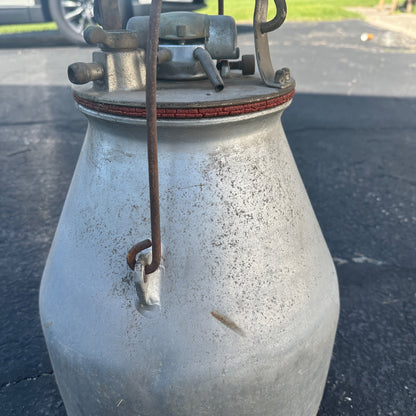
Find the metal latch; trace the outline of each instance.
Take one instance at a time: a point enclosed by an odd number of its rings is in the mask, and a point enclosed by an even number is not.
[[[275,30],[281,26],[286,18],[287,12],[286,0],[274,0],[276,7],[276,15],[271,21],[267,21],[268,0],[256,0],[253,25],[254,29],[255,49],[258,68],[262,79],[267,86],[281,89],[288,88],[293,88],[295,83],[294,79],[290,75],[290,71],[287,67],[274,71],[271,59],[269,45],[268,37],[267,33]]]

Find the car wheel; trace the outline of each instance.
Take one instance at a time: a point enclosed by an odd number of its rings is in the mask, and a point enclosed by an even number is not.
[[[79,44],[84,42],[82,35],[85,28],[90,25],[95,24],[93,13],[94,0],[49,0],[49,8],[52,18],[56,23],[62,35],[71,42]]]

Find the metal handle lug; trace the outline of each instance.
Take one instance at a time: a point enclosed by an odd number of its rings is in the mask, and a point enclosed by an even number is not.
[[[137,33],[124,30],[107,32],[98,26],[90,26],[85,29],[83,34],[85,41],[89,44],[95,45],[98,44],[102,50],[123,51],[134,50],[138,48],[138,37]]]
[[[68,77],[71,83],[80,85],[85,84],[91,81],[96,81],[104,79],[104,68],[101,64],[97,63],[86,63],[78,62],[71,64],[68,68]]]

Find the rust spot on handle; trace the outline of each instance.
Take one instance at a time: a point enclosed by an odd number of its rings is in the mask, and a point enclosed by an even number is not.
[[[147,55],[146,60],[146,107],[148,158],[149,180],[152,245],[152,260],[151,264],[145,266],[145,273],[150,274],[157,270],[161,261],[161,238],[160,221],[159,186],[158,161],[157,132],[157,104],[156,100],[157,74],[157,54],[159,42],[158,35],[159,31],[162,0],[152,0],[150,8],[149,27],[146,51]]]
[[[129,267],[134,271],[136,263],[136,256],[142,251],[152,246],[152,242],[148,239],[135,244],[130,250],[129,250],[126,257]]]
[[[236,324],[228,318],[223,315],[218,313],[214,311],[211,311],[211,315],[224,325],[241,336],[245,336],[245,334],[243,330]]]
[[[149,27],[149,34],[146,49],[147,54],[146,63],[146,114],[148,157],[151,227],[152,241],[148,239],[138,243],[130,249],[127,255],[127,262],[130,268],[134,270],[137,254],[143,250],[152,246],[152,259],[151,264],[145,266],[145,274],[149,275],[157,270],[161,261],[161,242],[160,219],[159,188],[157,137],[157,123],[156,80],[157,64],[158,38],[162,0],[152,0],[150,8]],[[147,281],[146,275],[144,280]]]

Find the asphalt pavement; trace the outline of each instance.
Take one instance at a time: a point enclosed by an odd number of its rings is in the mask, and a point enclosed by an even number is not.
[[[416,272],[416,191],[416,58],[414,41],[401,34],[372,26],[365,22],[352,20],[343,22],[288,23],[270,36],[274,65],[290,67],[297,82],[297,92],[290,108],[284,113],[283,124],[301,174],[336,265],[340,284],[341,313],[332,362],[319,416],[416,415],[416,409]],[[43,338],[38,315],[38,290],[44,265],[85,133],[86,119],[75,110],[65,67],[74,61],[89,61],[92,49],[65,45],[54,33],[34,36],[0,38],[0,283],[0,415],[66,415],[57,389]],[[240,47],[245,54],[253,50],[252,33],[249,27],[240,27]],[[361,34],[370,32],[375,36],[371,41],[361,42]]]

